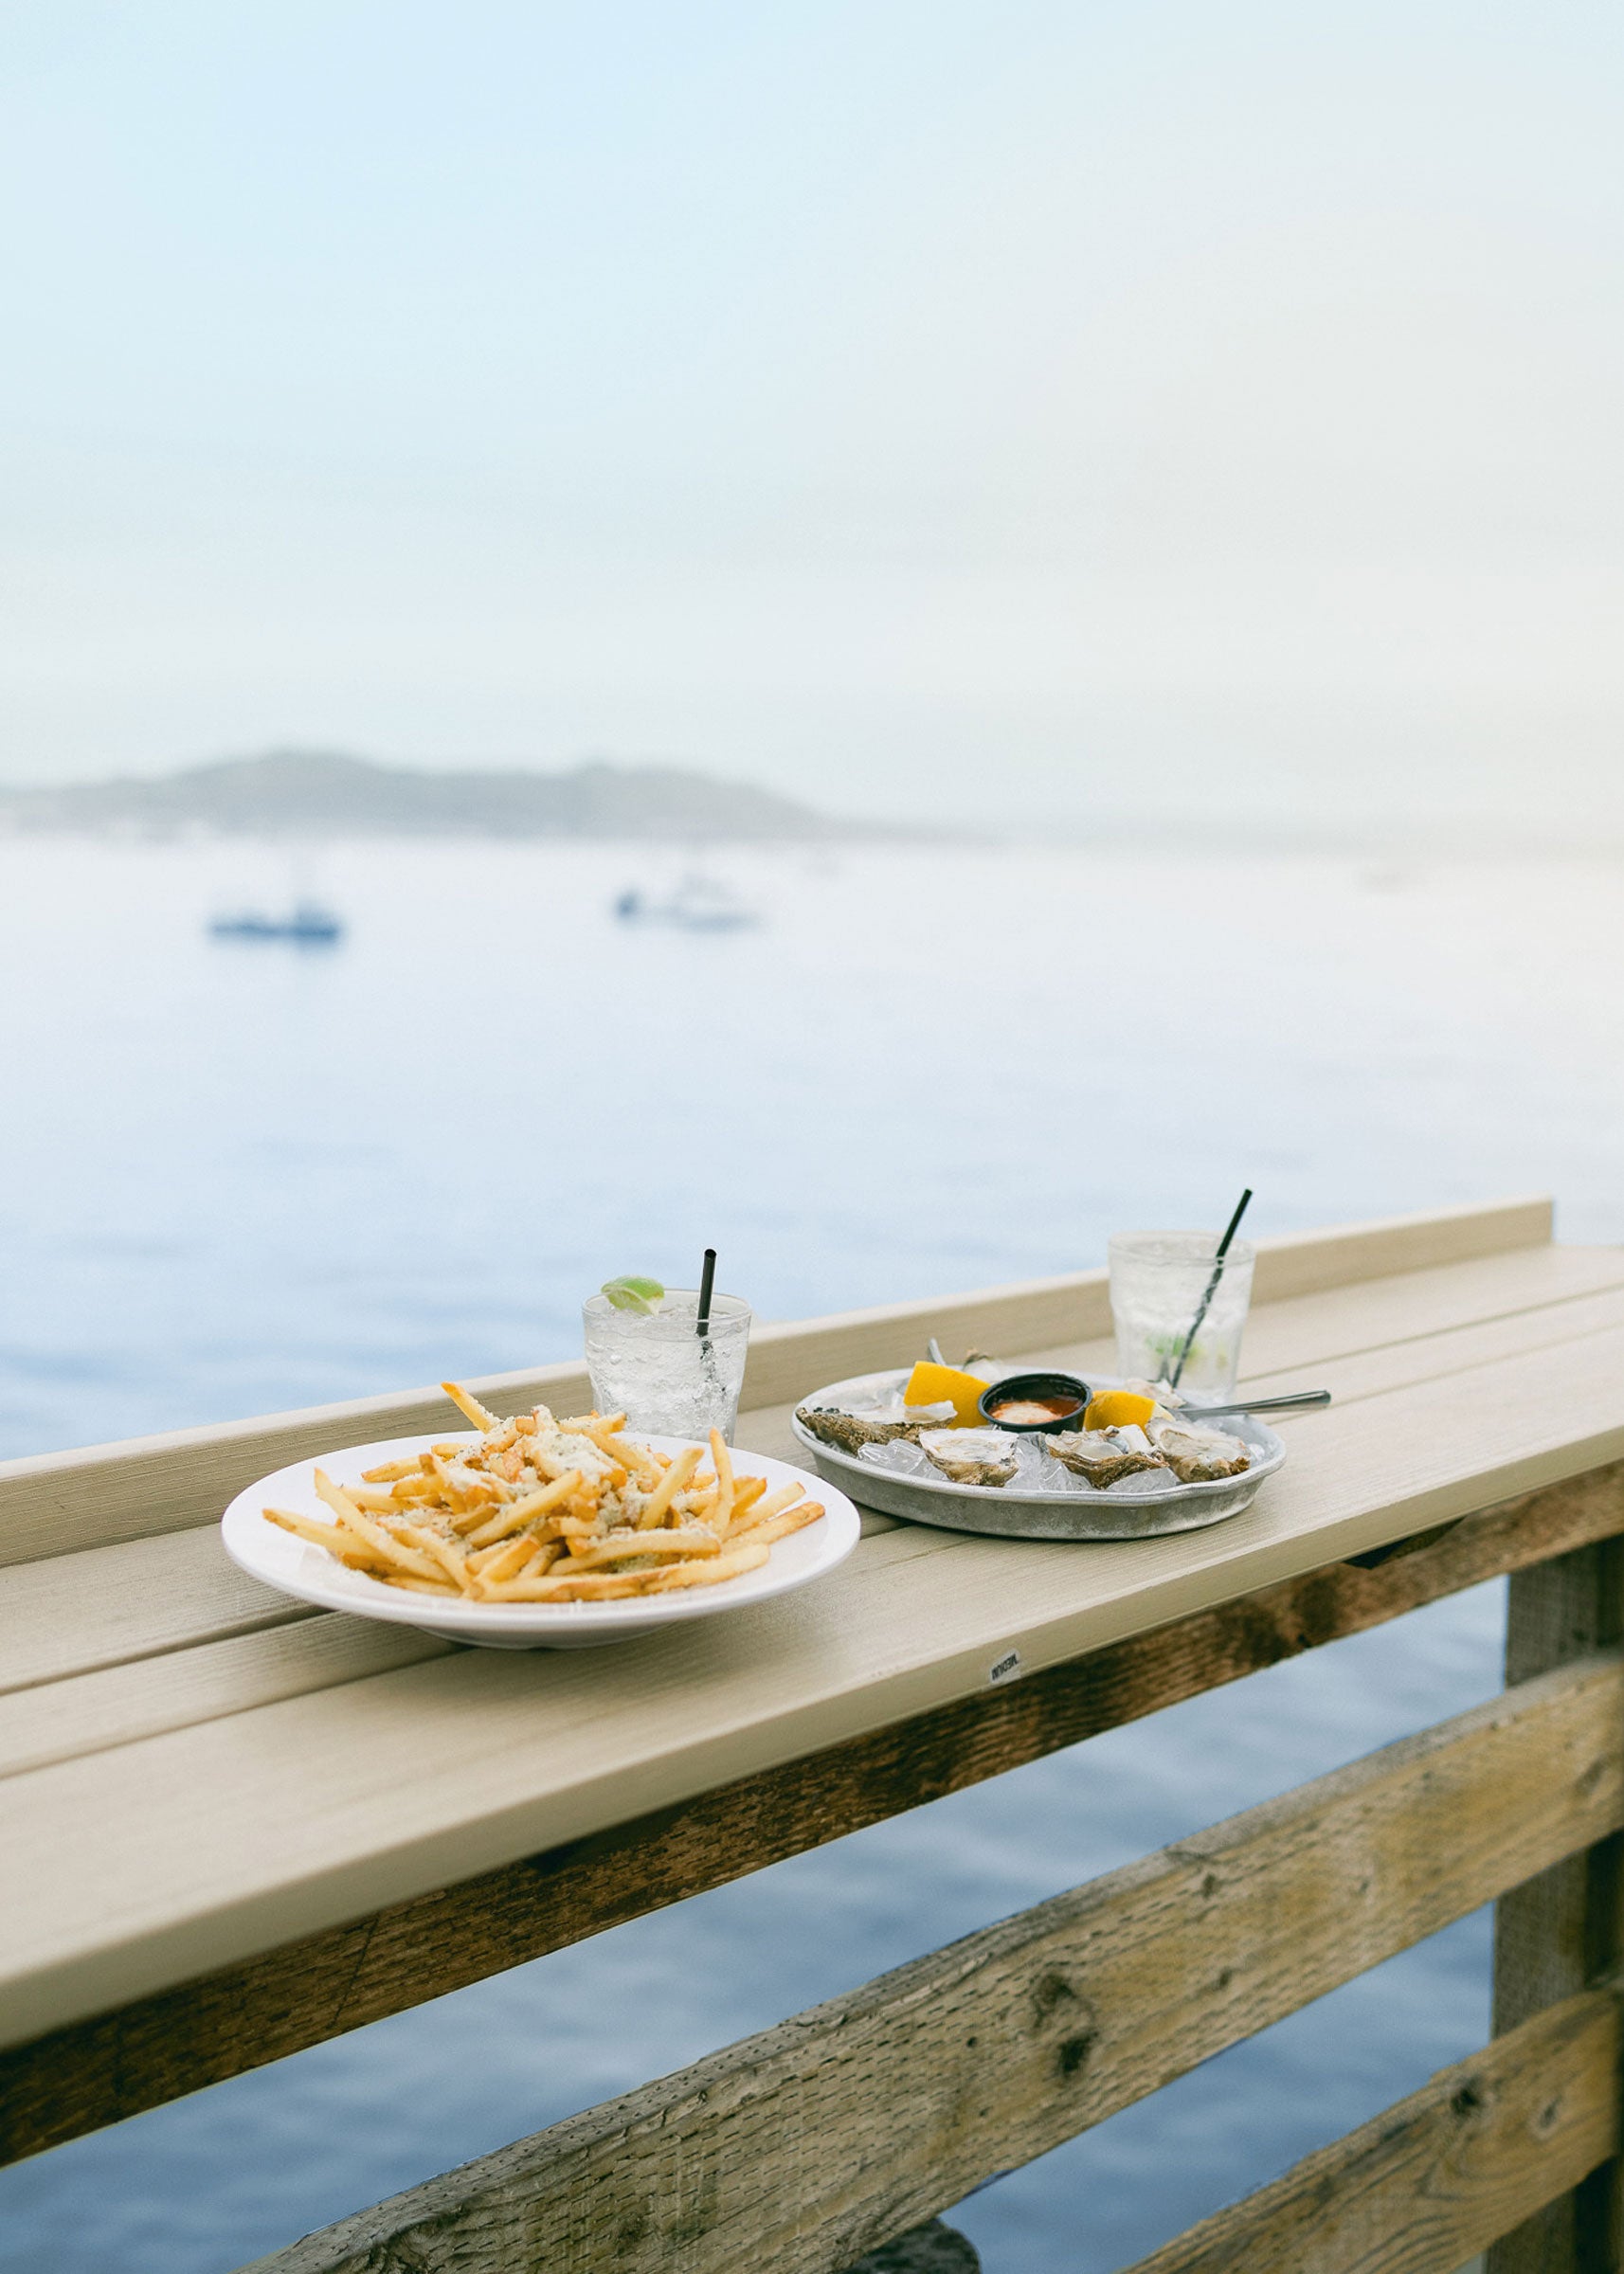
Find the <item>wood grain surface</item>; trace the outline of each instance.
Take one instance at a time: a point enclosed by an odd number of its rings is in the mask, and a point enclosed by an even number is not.
[[[861,1828],[1496,1576],[1603,1538],[1624,1527],[1624,1470],[1596,1473],[1467,1518],[1428,1549],[1371,1569],[1339,1563],[870,1735],[598,1835],[463,1881],[0,2054],[0,2161],[14,2159],[334,2036]]]
[[[189,1530],[0,1570],[0,1696],[91,1671],[316,1615],[310,1608],[247,1577],[225,1557],[212,1531]]]
[[[518,2274],[567,2266],[575,2274],[656,2274],[679,2264],[687,2274],[829,2274],[952,2203],[992,2174],[1016,2168],[1624,1823],[1624,1652],[1586,1658],[928,1957],[671,2077],[465,2167],[259,2263],[262,2274],[360,2274],[404,2265],[417,2274]]]
[[[1452,1398],[1421,1384],[1294,1420],[1291,1461],[1248,1511],[1200,1533],[1086,1546],[983,1540],[907,1525],[872,1538],[818,1587],[607,1653],[460,1653],[225,1717],[12,1778],[6,1801],[16,1837],[0,1850],[0,1901],[10,1928],[0,1956],[0,2042],[15,2042],[399,1901],[973,1693],[1012,1648],[1030,1671],[1390,1540],[1624,1453],[1624,1327],[1453,1375]]]
[[[1405,1346],[1404,1381],[1291,1422],[1291,1463],[1245,1514],[1203,1533],[1078,1548],[896,1528],[869,1537],[844,1569],[797,1595],[604,1655],[452,1653],[325,1689],[257,1701],[253,1684],[265,1654],[241,1654],[242,1694],[209,1693],[211,1721],[161,1713],[162,1669],[141,1686],[156,1735],[27,1771],[6,1791],[15,1838],[0,1850],[0,2042],[15,2043],[342,1922],[974,1693],[1012,1649],[1031,1671],[1624,1454],[1624,1324],[1596,1324],[1620,1255],[1536,1246],[1407,1273],[1418,1335]],[[1293,1337],[1345,1349],[1328,1374],[1389,1355],[1391,1282],[1364,1282],[1260,1310],[1257,1349],[1267,1363],[1274,1311],[1296,1306]],[[388,1737],[411,1729],[409,1764]]]
[[[1624,1327],[1615,1327],[1449,1377],[1296,1419],[1290,1462],[1247,1511],[1205,1530],[1146,1541],[1073,1545],[955,1536],[911,1525],[875,1535],[818,1584],[720,1618],[664,1630],[631,1648],[579,1653],[460,1651],[28,1771],[5,1787],[10,1839],[0,1846],[0,2042],[15,2043],[288,1941],[975,1693],[1012,1651],[1029,1672],[1624,1455]]]
[[[1624,1844],[1615,1836],[1554,1867],[1504,1898],[1495,1910],[1494,2027],[1507,2030],[1576,1991],[1624,1957]],[[1508,1605],[1506,1673],[1514,1685],[1624,1636],[1624,1539],[1614,1537],[1576,1550],[1514,1577]],[[1621,2212],[1624,2173],[1617,2158],[1537,2208],[1524,2224],[1496,2242],[1489,2256],[1489,2274],[1591,2274],[1624,2262]]]
[[[1338,2141],[1303,2160],[1279,2181],[1202,2222],[1128,2270],[1128,2274],[1454,2274],[1466,2259],[1583,2180],[1618,2149],[1620,2017],[1616,1995],[1596,1991],[1555,2004],[1476,2054],[1436,2073],[1425,2086]]]
[[[1328,1385],[1344,1407],[1397,1388],[1444,1381],[1476,1363],[1510,1357],[1624,1324],[1624,1254],[1546,1247],[1283,1303],[1256,1314],[1249,1343],[1248,1380],[1261,1389]],[[210,1526],[190,1528],[0,1569],[0,1692],[209,1642],[316,1613],[249,1579],[228,1563]],[[805,1458],[790,1431],[790,1404],[747,1409],[738,1431],[741,1447],[793,1460]],[[1110,1349],[1096,1343],[1048,1354],[1089,1372],[1108,1365]],[[870,1529],[888,1528],[891,1519],[869,1517]]]
[[[202,1644],[182,1652],[150,1657],[0,1697],[0,1779],[93,1752],[110,1751],[157,1735],[284,1699],[312,1693],[449,1654],[454,1646],[419,1629],[349,1617],[317,1615]]]
[[[0,1463],[0,1564],[27,1561],[214,1522],[238,1490],[283,1465],[344,1445],[460,1427],[460,1417],[436,1385],[285,1414]],[[960,1296],[905,1303],[821,1320],[758,1326],[752,1333],[745,1401],[749,1406],[784,1403],[821,1382],[860,1371],[911,1363],[932,1331],[962,1349],[971,1343],[1001,1351],[1089,1340],[1110,1330],[1106,1274],[1098,1270]],[[1531,1199],[1260,1241],[1254,1293],[1256,1304],[1538,1246],[1550,1240],[1550,1201]],[[583,1365],[573,1362],[479,1378],[473,1386],[507,1411],[540,1399],[561,1411],[587,1403],[589,1392]]]
[[[173,1661],[122,1685],[96,1685],[102,1709],[81,1712],[68,1693],[50,1708],[56,1734],[48,1758],[93,1747],[111,1724],[111,1701],[122,1692],[132,1700],[127,1739],[293,1694],[297,1684],[259,1685],[255,1669],[306,1665],[316,1687],[324,1651],[218,1653],[215,1664],[244,1669],[241,1689],[230,1695],[191,1677],[181,1652],[268,1626],[328,1616],[249,1580],[228,1562],[211,1527],[191,1529],[0,1570],[0,1695],[33,1685],[66,1682],[81,1673],[163,1656]],[[1476,1265],[1419,1275],[1411,1325],[1433,1329],[1401,1345],[1363,1348],[1360,1338],[1395,1324],[1389,1315],[1366,1316],[1363,1298],[1391,1293],[1390,1282],[1285,1306],[1294,1316],[1286,1349],[1341,1333],[1352,1346],[1349,1356],[1322,1355],[1308,1371],[1347,1408],[1408,1381],[1412,1387],[1446,1380],[1467,1366],[1624,1325],[1624,1287],[1538,1301],[1551,1296],[1551,1264],[1560,1263],[1561,1283],[1574,1289],[1586,1283],[1575,1267],[1594,1261],[1585,1252],[1535,1250],[1493,1261],[1499,1284],[1486,1285]],[[739,1445],[781,1457],[803,1458],[785,1407],[753,1409],[741,1421]],[[1513,1299],[1503,1274],[1516,1271],[1516,1310],[1457,1323],[1463,1313]],[[1260,1363],[1269,1365],[1272,1321],[1258,1337]],[[869,1516],[867,1530],[889,1529],[891,1519]],[[1520,1267],[1540,1265],[1537,1290]],[[1594,1260],[1624,1272],[1624,1257]],[[1073,1363],[1093,1363],[1086,1345]]]

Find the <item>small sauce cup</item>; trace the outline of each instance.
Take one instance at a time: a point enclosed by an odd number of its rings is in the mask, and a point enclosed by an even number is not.
[[[1012,1376],[992,1383],[978,1400],[978,1410],[986,1422],[1012,1435],[1080,1431],[1091,1396],[1090,1386],[1077,1377],[1058,1372],[1035,1372]]]

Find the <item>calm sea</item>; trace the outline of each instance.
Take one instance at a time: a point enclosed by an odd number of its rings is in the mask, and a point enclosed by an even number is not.
[[[779,1318],[1093,1264],[1113,1226],[1217,1221],[1248,1182],[1259,1232],[1553,1188],[1566,1238],[1623,1237],[1620,870],[1611,866],[1394,864],[1075,852],[729,853],[707,862],[762,909],[760,930],[699,937],[617,926],[608,906],[621,888],[672,883],[678,869],[635,849],[354,846],[299,858],[252,845],[108,846],[0,839],[0,1453],[25,1453],[573,1354],[581,1295],[617,1271],[686,1280],[707,1241],[721,1250],[723,1282]],[[1472,1701],[1496,1687],[1501,1602],[1488,1588],[0,2175],[0,2266],[47,2274],[220,2274],[318,2224],[521,2135]],[[1104,2274],[1380,2107],[1485,2035],[1487,1921],[1454,1928],[967,2203],[956,2216],[997,2274]],[[314,887],[349,919],[345,945],[327,953],[210,943],[211,913]]]

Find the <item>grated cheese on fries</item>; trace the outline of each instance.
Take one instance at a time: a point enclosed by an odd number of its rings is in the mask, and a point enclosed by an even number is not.
[[[417,1456],[374,1467],[356,1487],[338,1486],[318,1468],[315,1484],[332,1523],[267,1506],[264,1518],[359,1570],[396,1588],[476,1601],[544,1603],[615,1599],[723,1582],[768,1562],[773,1543],[823,1516],[798,1482],[768,1493],[765,1478],[736,1476],[721,1432],[710,1434],[710,1466],[698,1446],[668,1457],[626,1435],[624,1413],[557,1419],[543,1406],[501,1421],[457,1383],[441,1385],[482,1435],[476,1446],[446,1441]]]

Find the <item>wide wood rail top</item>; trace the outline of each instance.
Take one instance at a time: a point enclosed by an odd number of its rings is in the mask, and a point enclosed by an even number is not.
[[[592,1653],[488,1652],[291,1603],[234,1571],[212,1527],[235,1491],[285,1461],[351,1442],[457,1424],[449,1403],[428,1392],[0,1466],[0,2046],[11,2048],[285,1944],[985,1692],[993,1668],[1014,1651],[1025,1677],[1624,1457],[1624,1251],[1554,1246],[1548,1203],[1529,1200],[1263,1243],[1245,1375],[1255,1388],[1331,1387],[1335,1405],[1285,1422],[1290,1458],[1247,1513],[1202,1532],[1133,1543],[1001,1543],[873,1519],[857,1552],[831,1579],[776,1601]],[[1095,1273],[760,1331],[753,1348],[739,1445],[791,1457],[790,1405],[833,1378],[917,1357],[927,1338],[1088,1369],[1110,1364],[1105,1276]],[[586,1396],[578,1365],[479,1384],[500,1411],[542,1398],[565,1411]]]

